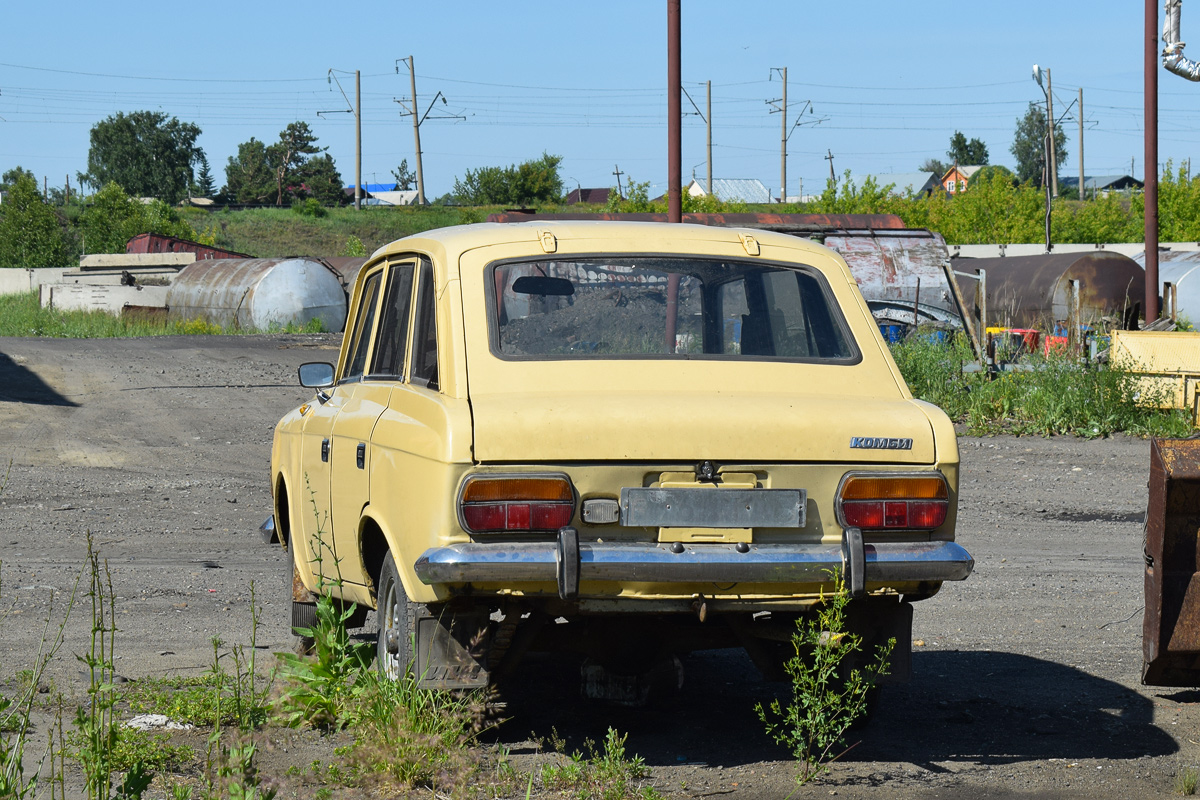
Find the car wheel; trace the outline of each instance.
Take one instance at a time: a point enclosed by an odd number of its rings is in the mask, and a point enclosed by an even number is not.
[[[415,632],[416,606],[409,599],[400,580],[394,558],[390,551],[385,558],[380,575],[377,612],[376,616],[378,621],[377,662],[381,674],[390,681],[412,673],[413,643]]]

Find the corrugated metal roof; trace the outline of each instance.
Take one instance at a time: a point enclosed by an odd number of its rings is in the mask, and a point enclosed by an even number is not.
[[[773,202],[773,198],[769,189],[759,179],[721,179],[713,178],[713,194],[723,202],[738,201],[748,203],[764,204]],[[706,194],[706,181],[693,180],[686,189],[687,193],[693,196],[702,196]]]
[[[1116,175],[1094,176],[1084,175],[1085,188],[1090,189],[1104,190],[1114,188],[1142,187],[1143,183],[1132,176],[1124,175]],[[1065,175],[1060,172],[1058,179],[1059,187],[1078,187],[1078,176]]]
[[[915,194],[930,190],[938,185],[937,176],[932,172],[903,172],[897,173],[851,175],[849,179],[857,185],[860,189],[868,179],[873,179],[877,186],[881,188],[893,184],[893,194],[903,195],[910,190]]]

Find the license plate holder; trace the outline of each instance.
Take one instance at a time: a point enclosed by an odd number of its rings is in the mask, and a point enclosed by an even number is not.
[[[723,489],[715,488],[623,488],[621,492],[620,525],[628,527],[685,528],[803,528],[806,522],[806,489]]]

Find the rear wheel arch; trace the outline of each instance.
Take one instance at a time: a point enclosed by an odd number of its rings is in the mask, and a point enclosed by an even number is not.
[[[378,591],[384,561],[390,550],[388,539],[379,523],[372,516],[364,515],[360,528],[359,542],[360,552],[364,569],[371,582],[371,588],[373,593]]]

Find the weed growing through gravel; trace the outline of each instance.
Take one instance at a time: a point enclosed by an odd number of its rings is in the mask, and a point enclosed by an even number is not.
[[[1188,767],[1180,770],[1177,774],[1175,780],[1175,792],[1180,795],[1189,796],[1195,795],[1200,781],[1200,776],[1195,769]]]
[[[799,619],[791,640],[795,652],[784,666],[792,684],[792,697],[786,703],[776,699],[768,705],[756,704],[755,710],[774,740],[787,748],[798,761],[800,770],[796,778],[797,786],[805,785],[824,772],[854,745],[845,746],[846,735],[852,725],[867,714],[869,694],[879,677],[886,674],[895,639],[877,647],[871,659],[863,669],[849,667],[862,652],[862,638],[846,629],[846,608],[850,601],[839,576],[835,590],[825,597],[815,616]]]
[[[955,421],[965,423],[973,436],[1002,433],[1048,435],[1067,434],[1092,438],[1123,432],[1134,435],[1180,437],[1189,435],[1194,429],[1185,411],[1159,408],[1154,389],[1140,382],[1134,374],[1111,367],[1086,363],[1064,355],[1028,356],[1029,371],[1003,372],[991,379],[984,373],[963,373],[962,366],[973,359],[965,338],[961,333],[948,345],[915,336],[891,346],[892,355],[914,396],[939,406]]]
[[[602,750],[590,739],[584,742],[586,753],[576,750],[567,755],[564,742],[553,731],[548,745],[555,751],[568,756],[564,763],[543,765],[541,769],[541,781],[546,788],[558,791],[569,791],[580,800],[656,800],[662,796],[658,791],[644,782],[651,771],[639,755],[626,756],[626,745],[628,734],[622,735],[614,728],[608,728]]]

